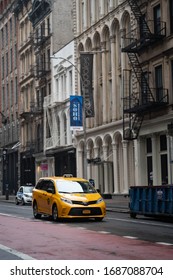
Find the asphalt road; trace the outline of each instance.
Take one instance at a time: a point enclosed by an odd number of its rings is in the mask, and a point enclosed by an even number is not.
[[[51,247],[48,253],[40,251],[41,244],[45,244],[49,240],[52,247],[54,239],[59,237],[63,246],[73,246],[70,250],[73,254],[68,254],[62,249],[61,255],[65,260],[67,257],[74,258],[81,252],[77,250],[78,245],[86,247],[84,255],[86,259],[92,256],[99,259],[106,258],[114,259],[125,258],[130,259],[138,256],[138,258],[151,258],[151,249],[155,250],[152,253],[154,258],[164,258],[164,253],[166,259],[173,259],[173,223],[170,221],[161,220],[143,217],[142,216],[135,219],[130,218],[128,213],[108,212],[106,218],[101,222],[96,222],[93,220],[62,220],[56,224],[52,222],[50,218],[43,217],[41,220],[35,220],[32,215],[32,206],[24,206],[0,202],[0,239],[1,246],[5,246],[15,251],[5,250],[0,246],[0,259],[27,259],[27,256],[33,258],[58,258],[59,254],[51,255]],[[31,234],[36,240],[28,247]],[[111,249],[120,250],[119,255],[113,253]],[[145,254],[143,247],[150,249]],[[69,242],[63,243],[67,239],[71,241],[70,245]],[[113,248],[109,243],[114,244]],[[85,242],[81,237],[85,238]],[[28,242],[27,247],[25,242]],[[107,251],[107,256],[104,255]],[[40,245],[40,238],[42,241]]]
[[[137,219],[130,218],[129,214],[127,213],[107,212],[106,218],[100,223],[97,223],[93,220],[62,220],[59,222],[68,225],[72,227],[82,227],[86,228],[90,230],[107,232],[115,235],[122,236],[130,236],[139,239],[152,242],[161,242],[173,244],[173,220],[165,219],[167,218],[162,219],[140,216],[138,216]],[[22,206],[22,205],[17,206],[14,204],[9,204],[0,202],[0,213],[12,216],[34,220],[32,212],[32,207],[29,205]],[[53,223],[49,217],[43,217],[42,220],[48,221]]]

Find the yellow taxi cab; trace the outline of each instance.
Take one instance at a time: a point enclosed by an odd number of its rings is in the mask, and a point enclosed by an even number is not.
[[[85,179],[73,177],[71,174],[66,174],[61,177],[46,177],[40,178],[38,182],[33,190],[32,202],[33,212],[34,217],[38,219],[43,215],[51,216],[54,221],[56,221],[60,218],[93,218],[97,221],[101,221],[105,217],[106,213],[106,206],[104,200],[91,183]]]

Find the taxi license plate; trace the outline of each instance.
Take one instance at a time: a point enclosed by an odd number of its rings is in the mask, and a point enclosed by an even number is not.
[[[83,210],[83,214],[90,214],[92,212],[89,210]]]

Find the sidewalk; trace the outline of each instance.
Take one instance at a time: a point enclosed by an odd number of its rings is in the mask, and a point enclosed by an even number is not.
[[[109,199],[105,198],[104,200],[106,204],[107,211],[117,212],[128,213],[129,211],[129,198],[128,196],[120,195],[116,195]],[[4,195],[5,196],[0,196],[0,203],[1,201],[9,203],[15,203],[15,196],[9,196],[9,198],[10,199],[6,200],[6,196]]]
[[[111,196],[113,197],[109,199],[104,199],[104,200],[106,204],[107,211],[120,212],[128,213],[129,211],[129,198],[128,196],[120,195],[113,195],[115,196]]]

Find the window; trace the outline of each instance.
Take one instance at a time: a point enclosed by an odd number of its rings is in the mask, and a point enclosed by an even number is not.
[[[82,22],[81,20],[82,26],[82,30],[84,30],[84,18],[85,14],[84,10],[85,12],[84,2],[82,2]]]
[[[151,138],[147,138],[146,140],[146,144],[147,158],[147,171],[148,185],[153,185],[153,171],[152,156],[152,142]]]
[[[73,81],[72,74],[72,70],[70,70],[69,73],[69,93],[72,94],[73,92]]]
[[[45,22],[42,23],[40,29],[41,27],[41,38],[42,40],[44,36],[45,38]]]
[[[156,6],[153,11],[154,11],[154,33],[156,34],[160,34],[161,30],[161,13],[160,4]]]
[[[14,50],[14,67],[17,68],[17,45],[15,43]]]
[[[50,18],[48,16],[47,21],[47,34],[49,35],[51,31],[50,30]]]
[[[6,107],[8,110],[8,106],[9,94],[9,85],[7,83],[6,88]]]
[[[170,93],[171,91],[173,95],[173,59],[171,62],[171,90]]]
[[[166,135],[160,135],[160,151],[166,151],[167,149],[167,142]]]
[[[50,70],[51,63],[50,56],[50,49],[48,49],[47,52],[47,70]]]
[[[167,184],[168,182],[168,170],[167,153],[167,139],[166,135],[160,135],[160,154],[161,170],[161,180],[162,184]]]
[[[6,53],[6,76],[7,76],[9,71],[8,70],[8,53]]]
[[[170,13],[170,33],[173,33],[173,0],[171,0],[169,1],[170,5],[169,3],[170,7],[169,6]]]
[[[14,34],[16,37],[17,25],[17,19],[18,18],[14,17]]]
[[[6,108],[6,99],[5,99],[5,87],[4,86],[2,87],[2,108],[1,108],[1,111],[3,111],[5,107]],[[3,110],[2,109],[3,109]]]
[[[10,106],[14,105],[13,104],[13,82],[11,79],[10,86],[10,101],[9,99],[10,103]]]
[[[2,28],[1,33],[1,44],[3,50],[4,47],[4,30]]]
[[[156,101],[160,102],[162,100],[163,96],[163,87],[162,72],[162,65],[160,65],[156,67],[155,70],[155,79],[156,95]]]
[[[42,137],[43,139],[42,134],[41,126],[42,125],[38,124],[37,131],[37,137],[36,148],[37,152],[40,152],[42,150],[43,146]]]
[[[9,21],[10,27],[10,34],[13,34],[13,30],[12,26],[13,28],[12,23],[12,18],[10,18],[10,23]],[[12,36],[11,35],[10,40],[12,40]]]
[[[17,77],[15,77],[15,81],[14,94],[14,100],[17,105],[18,102],[18,86]]]
[[[48,83],[48,95],[51,95],[51,83]]]
[[[8,44],[8,25],[6,23],[5,28],[5,32],[6,34],[5,33],[6,37],[6,47]]]
[[[148,103],[149,99],[148,101],[148,74],[147,72],[143,72],[141,76],[141,88],[142,100],[142,104],[144,104]]]
[[[67,119],[65,113],[64,115],[64,139],[66,145],[67,143]]]
[[[13,51],[11,47],[10,52],[10,72],[12,72],[13,68]]]
[[[45,181],[41,180],[37,183],[36,188],[37,189],[42,190],[43,188],[43,182]]]
[[[1,67],[2,75],[2,79],[4,79],[4,65],[5,67],[4,61],[4,57],[2,57],[2,69]]]
[[[58,145],[60,145],[60,133],[61,135],[60,130],[60,120],[58,116],[57,118],[57,125],[58,139]]]
[[[152,143],[151,138],[147,138],[146,140],[147,148],[147,153],[152,153]]]

